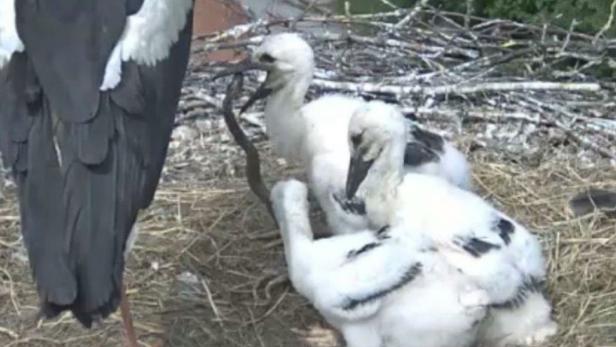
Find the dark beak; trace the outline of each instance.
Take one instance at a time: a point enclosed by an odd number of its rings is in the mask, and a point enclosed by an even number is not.
[[[346,195],[347,199],[352,199],[357,191],[359,187],[366,177],[368,173],[370,168],[373,164],[374,160],[365,161],[363,158],[362,151],[356,150],[352,155],[350,161],[346,184]]]
[[[272,93],[273,89],[266,87],[267,83],[267,78],[259,87],[255,92],[255,93],[251,95],[248,101],[241,107],[240,112],[241,113],[243,113],[249,108],[257,101],[261,99],[263,99],[267,97]]]
[[[236,64],[224,71],[220,73],[215,75],[213,79],[215,80],[219,78],[227,76],[245,72],[251,70],[258,70],[269,71],[270,67],[266,64],[254,61],[250,57],[241,62]],[[271,88],[266,87],[268,79],[267,78],[249,99],[240,109],[240,114],[245,112],[249,108],[257,101],[264,98],[268,97],[272,92]]]

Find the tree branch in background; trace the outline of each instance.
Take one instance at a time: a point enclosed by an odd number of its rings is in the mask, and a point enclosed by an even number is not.
[[[381,98],[396,103],[418,116],[418,120],[443,129],[443,133],[452,137],[473,138],[490,146],[514,154],[536,151],[561,151],[579,156],[580,160],[601,163],[604,157],[616,166],[616,89],[613,52],[616,47],[616,39],[607,38],[606,33],[595,35],[577,32],[575,26],[564,29],[548,24],[540,26],[501,19],[489,19],[462,13],[452,13],[432,8],[423,0],[418,0],[414,8],[397,10],[384,13],[322,16],[313,15],[287,20],[283,19],[263,21],[244,25],[207,38],[195,47],[204,47],[208,51],[231,46],[251,46],[259,43],[272,27],[287,28],[288,23],[296,23],[315,50],[317,68],[308,99],[331,92],[363,96],[369,99]],[[221,101],[227,81],[198,89],[186,88],[179,122],[220,112],[214,96],[217,92]],[[251,139],[263,138],[263,123],[258,113],[238,117]],[[303,30],[309,28],[348,27],[356,24],[367,31]],[[246,79],[246,91],[255,91],[259,81],[252,76]],[[545,143],[558,143],[561,148],[534,147]],[[206,74],[213,73],[223,66],[211,66],[211,70],[200,72]],[[235,38],[243,34],[239,41],[225,42],[225,38]],[[471,24],[464,28],[465,15]],[[571,139],[565,143],[558,142],[567,138]]]
[[[610,14],[607,21],[604,25],[595,36],[593,40],[593,45],[596,45],[599,39],[606,31],[610,29],[613,23],[616,10],[616,0],[613,0],[613,1],[610,7]]]

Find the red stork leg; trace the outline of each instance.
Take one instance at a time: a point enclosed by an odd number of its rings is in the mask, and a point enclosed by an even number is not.
[[[139,346],[134,328],[128,300],[126,293],[126,288],[123,284],[121,292],[121,300],[120,307],[122,319],[127,341],[127,347],[139,347]]]

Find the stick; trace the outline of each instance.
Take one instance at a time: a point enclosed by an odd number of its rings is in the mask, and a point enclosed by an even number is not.
[[[233,110],[233,99],[237,98],[243,86],[243,76],[240,74],[236,74],[229,85],[223,103],[222,108],[225,122],[235,141],[244,151],[246,155],[246,164],[245,171],[247,180],[250,187],[253,192],[261,201],[266,207],[270,215],[278,227],[278,225],[270,199],[270,194],[269,190],[265,185],[262,178],[260,167],[260,158],[257,150],[241,128],[236,119]]]
[[[603,35],[606,31],[610,29],[614,20],[614,17],[616,9],[616,0],[614,0],[611,5],[610,8],[610,14],[607,21],[604,25],[595,36],[593,40],[593,45],[596,45],[598,41]]]
[[[578,83],[531,81],[527,82],[491,82],[471,84],[458,84],[430,87],[426,87],[415,85],[408,86],[396,85],[384,85],[373,83],[338,82],[320,79],[315,79],[314,84],[322,88],[338,90],[343,90],[367,93],[387,93],[399,95],[414,94],[423,95],[472,94],[480,92],[510,91],[549,90],[580,91],[596,92],[602,89],[600,83]]]

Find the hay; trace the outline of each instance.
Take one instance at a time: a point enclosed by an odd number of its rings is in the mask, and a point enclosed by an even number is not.
[[[141,235],[128,264],[127,281],[137,330],[142,342],[152,345],[162,340],[169,346],[297,346],[311,328],[326,327],[317,314],[286,282],[279,283],[274,280],[286,272],[282,247],[267,211],[249,192],[243,179],[239,177],[208,180],[188,184],[162,183],[154,204],[140,220]],[[561,326],[560,334],[549,346],[609,346],[616,338],[616,225],[600,216],[573,218],[566,207],[569,196],[592,183],[600,182],[608,186],[616,186],[616,175],[613,171],[590,170],[577,167],[576,163],[546,162],[534,167],[504,162],[495,157],[474,155],[472,159],[475,182],[482,195],[539,234],[549,257],[550,280],[549,285],[557,319]],[[0,344],[4,346],[119,346],[122,334],[119,316],[115,315],[99,329],[84,331],[68,316],[43,324],[38,329],[34,320],[36,298],[18,238],[17,212],[14,199],[1,204],[0,233],[0,269],[4,274],[0,283]],[[269,155],[266,164],[269,182],[296,172],[287,172]],[[233,158],[240,164],[240,155]]]
[[[169,157],[154,204],[140,218],[140,236],[128,264],[126,278],[137,331],[144,346],[291,346],[336,346],[336,337],[313,309],[280,276],[286,272],[281,243],[267,211],[249,191],[242,175],[243,157],[227,133],[219,110],[225,85],[209,82],[214,68],[201,62],[197,51],[186,84]],[[559,335],[546,345],[555,347],[612,346],[616,344],[616,228],[614,221],[598,215],[574,219],[567,209],[567,201],[572,195],[589,186],[616,187],[616,172],[605,156],[571,137],[577,135],[594,143],[604,144],[610,137],[602,130],[586,129],[583,121],[566,122],[573,135],[554,125],[554,120],[567,120],[567,114],[547,110],[542,122],[509,121],[480,121],[493,111],[505,116],[520,114],[535,119],[537,105],[523,106],[519,90],[481,92],[477,95],[433,97],[411,93],[394,97],[408,109],[458,142],[473,163],[475,186],[482,195],[536,232],[540,237],[549,258],[549,289],[555,305],[555,314],[560,326]],[[19,233],[18,211],[11,184],[7,184],[0,195],[0,346],[120,346],[122,339],[120,317],[116,314],[97,329],[83,330],[68,315],[36,325],[37,300]],[[376,45],[369,41],[351,40],[323,41],[315,38],[322,75],[330,74],[330,81],[360,84],[362,74],[345,64],[335,64],[337,52],[343,52],[345,58],[337,61],[363,61],[362,69],[369,69]],[[527,94],[577,112],[583,109],[580,102],[589,99],[588,114],[605,120],[615,106],[598,103],[614,93],[602,88],[599,92],[574,90],[536,90]],[[264,155],[263,171],[268,182],[299,173],[272,156],[264,139],[262,119],[255,113],[250,113],[241,119]],[[497,70],[488,64],[484,76],[498,74],[510,80],[521,80],[523,65],[501,63]],[[382,75],[400,68],[414,68],[404,59],[410,48],[385,47],[392,59]],[[441,56],[432,68],[439,69],[469,58],[457,51],[457,55]],[[460,108],[475,116],[477,122],[460,122],[448,110]],[[312,97],[326,91],[327,78],[310,91]],[[417,24],[404,11],[391,21]],[[314,219],[317,229],[323,230],[322,215],[315,210]],[[382,24],[377,24],[380,35],[389,35]],[[385,17],[369,17],[376,23],[385,23]],[[570,34],[571,40],[583,40],[578,35]],[[426,43],[430,37],[421,25]],[[579,78],[594,83],[596,78]],[[262,27],[255,27],[257,37]]]

